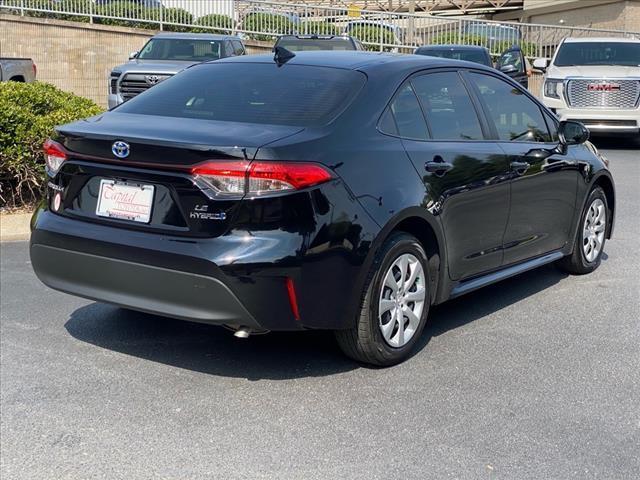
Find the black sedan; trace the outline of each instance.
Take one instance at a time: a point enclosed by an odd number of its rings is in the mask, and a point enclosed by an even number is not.
[[[237,57],[194,66],[113,110],[86,120],[61,126],[45,146],[49,194],[33,216],[30,254],[38,278],[51,288],[137,310],[188,320],[228,326],[240,337],[272,330],[332,329],[346,355],[370,364],[391,365],[408,357],[422,332],[431,306],[552,261],[568,272],[581,275],[597,269],[614,225],[615,193],[607,162],[587,139],[588,133],[580,123],[560,122],[520,85],[494,69],[446,59],[359,52],[280,52],[272,56]]]

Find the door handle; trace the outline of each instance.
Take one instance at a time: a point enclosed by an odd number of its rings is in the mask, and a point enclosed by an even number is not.
[[[531,165],[527,162],[515,161],[511,161],[510,166],[511,170],[515,171],[518,175],[524,175]]]
[[[425,162],[425,168],[427,172],[433,173],[439,176],[443,175],[453,168],[452,164],[443,160],[441,156],[436,155],[433,161]]]

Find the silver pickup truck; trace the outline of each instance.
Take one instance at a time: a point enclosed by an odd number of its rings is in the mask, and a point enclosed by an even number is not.
[[[7,81],[30,82],[36,81],[35,80],[37,72],[37,67],[31,58],[0,58],[0,81]]]
[[[162,33],[156,35],[149,40],[140,51],[131,53],[129,62],[114,68],[110,74],[108,88],[108,107],[112,108],[132,98],[193,64],[234,56],[246,54],[244,45],[238,36],[189,33]]]

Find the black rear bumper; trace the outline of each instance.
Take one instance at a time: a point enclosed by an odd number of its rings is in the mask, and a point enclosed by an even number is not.
[[[140,232],[64,217],[41,207],[32,217],[30,251],[33,269],[40,280],[51,288],[82,297],[146,312],[184,320],[218,325],[243,326],[258,330],[299,330],[306,327],[294,318],[287,294],[286,277],[296,277],[299,268],[294,266],[268,270],[257,264],[240,264],[233,255],[243,240],[232,236],[212,239],[193,239]]]
[[[31,262],[38,277],[46,285],[57,290],[83,297],[155,314],[192,321],[213,324],[225,324],[260,329],[261,327],[226,285],[214,278],[189,272],[179,271],[39,244],[33,242],[30,249]]]

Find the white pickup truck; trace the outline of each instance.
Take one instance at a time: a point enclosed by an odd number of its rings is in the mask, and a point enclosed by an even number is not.
[[[544,104],[555,112],[561,120],[576,120],[582,122],[592,133],[623,134],[639,135],[640,131],[640,40],[625,38],[566,38],[558,47],[551,61],[545,58],[536,59],[532,67],[545,73],[541,97]]]

